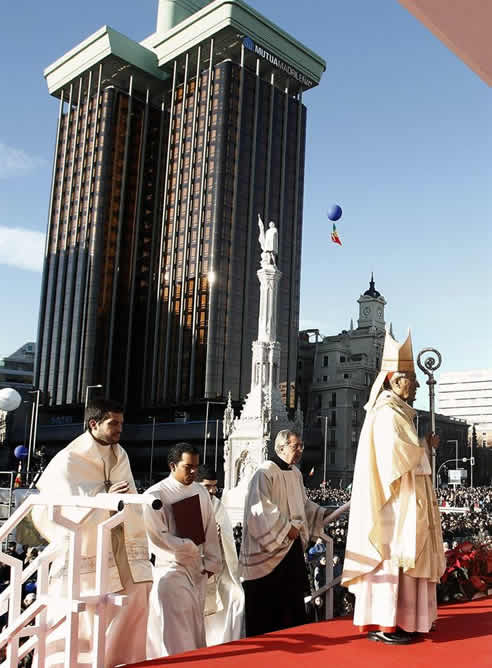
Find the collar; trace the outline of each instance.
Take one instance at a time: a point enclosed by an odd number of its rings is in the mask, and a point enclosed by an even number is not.
[[[98,443],[94,438],[89,430],[87,430],[66,447],[71,451],[82,457],[92,460],[100,461],[100,457]],[[118,463],[119,463],[122,453],[121,449],[117,443],[116,445],[104,446],[112,449],[116,457]]]
[[[276,452],[272,455],[271,459],[282,471],[292,470],[292,466],[288,464],[278,456]]]
[[[409,419],[413,420],[416,414],[416,410],[405,401],[398,396],[397,394],[390,390],[384,390],[378,398],[377,403],[379,406],[387,404],[391,404],[405,414]]]

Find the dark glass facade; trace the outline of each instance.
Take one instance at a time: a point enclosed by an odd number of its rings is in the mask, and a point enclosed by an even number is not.
[[[103,384],[105,394],[141,411],[157,407],[186,407],[206,399],[225,398],[229,390],[237,401],[250,390],[251,346],[257,335],[259,285],[256,275],[260,258],[257,216],[275,221],[279,229],[279,267],[283,273],[279,298],[279,339],[282,347],[281,378],[289,404],[296,374],[306,111],[298,91],[277,88],[274,75],[228,60],[201,67],[199,54],[193,59],[187,55],[173,64],[173,73],[156,96],[129,67],[127,86],[113,85],[94,70],[62,92],[41,303],[35,385],[42,389],[46,403],[55,406],[83,403],[87,385]]]

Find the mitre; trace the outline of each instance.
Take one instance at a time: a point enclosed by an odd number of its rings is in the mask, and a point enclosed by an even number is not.
[[[373,407],[383,387],[384,382],[388,374],[392,372],[415,372],[412,344],[410,330],[405,341],[400,345],[387,330],[386,334],[380,371],[376,378],[372,387],[368,402],[365,406],[365,410],[368,411]]]
[[[415,372],[411,335],[410,330],[407,337],[401,345],[393,338],[389,332],[386,333],[381,366],[381,371],[392,372]]]

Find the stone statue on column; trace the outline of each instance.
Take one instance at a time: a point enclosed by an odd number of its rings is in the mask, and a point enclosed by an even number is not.
[[[278,431],[285,429],[296,429],[302,432],[302,416],[299,411],[295,424],[289,420],[279,387],[281,352],[277,336],[278,289],[282,274],[277,267],[278,247],[278,232],[274,222],[270,222],[266,232],[260,215],[258,215],[259,241],[261,248],[261,267],[256,273],[260,284],[260,299],[258,319],[258,338],[252,344],[252,365],[251,388],[245,400],[239,417],[235,419],[232,407],[229,403],[224,416],[225,431],[224,458],[224,492],[222,500],[233,524],[241,522],[248,482],[256,470],[268,457]]]
[[[261,265],[263,269],[269,266],[277,267],[278,245],[278,231],[273,221],[270,221],[268,229],[265,231],[263,220],[261,218],[260,214],[258,214],[259,238],[259,242],[262,250],[261,259]]]

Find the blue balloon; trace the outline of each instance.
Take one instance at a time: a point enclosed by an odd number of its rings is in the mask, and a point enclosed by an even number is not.
[[[342,214],[342,209],[338,204],[334,204],[328,209],[327,213],[327,217],[332,221],[337,221],[341,218]]]
[[[28,455],[28,449],[23,445],[18,445],[14,450],[14,456],[18,459],[25,459]]]
[[[32,593],[36,592],[37,588],[37,586],[36,582],[30,581],[28,581],[25,585],[25,589],[27,593]]]

